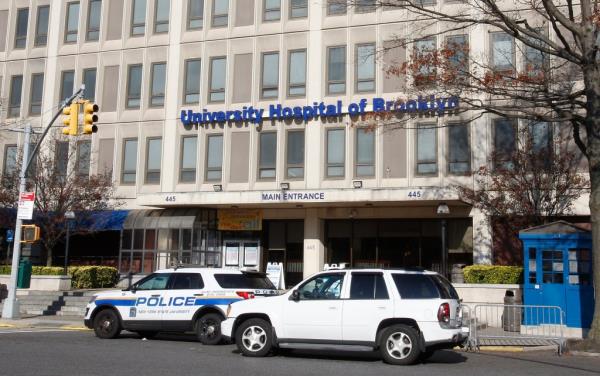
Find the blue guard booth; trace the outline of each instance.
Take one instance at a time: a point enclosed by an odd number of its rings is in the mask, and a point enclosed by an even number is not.
[[[590,231],[565,221],[559,221],[519,231],[519,238],[523,241],[524,257],[524,286],[523,297],[525,305],[560,306],[565,314],[564,320],[568,327],[579,328],[589,328],[591,324],[594,306],[594,298],[592,276],[592,237]],[[549,318],[541,318],[524,310],[524,325],[555,324],[559,322],[549,322]],[[559,321],[554,318],[550,321]]]

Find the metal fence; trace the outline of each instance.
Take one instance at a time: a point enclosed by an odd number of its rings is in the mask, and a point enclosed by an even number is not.
[[[556,345],[559,354],[561,354],[565,345],[564,328],[564,313],[560,307],[554,306],[489,304],[476,304],[467,312],[469,316],[468,321],[470,336],[469,347],[476,350],[481,346],[533,346]]]

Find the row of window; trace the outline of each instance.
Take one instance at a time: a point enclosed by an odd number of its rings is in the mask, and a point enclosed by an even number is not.
[[[167,33],[169,29],[170,10],[171,6],[170,0],[131,0],[131,10],[130,35],[134,37],[146,35],[146,18],[148,1],[154,1],[154,11],[152,29],[154,34]],[[80,13],[80,1],[70,1],[66,5],[63,43],[76,43],[78,38]],[[98,41],[100,36],[102,5],[102,0],[89,0],[85,36],[85,41]],[[203,29],[205,7],[204,0],[187,0],[187,15],[186,26],[187,30]],[[46,46],[47,41],[50,5],[44,5],[37,8],[34,46]],[[229,0],[211,0],[211,27],[215,28],[228,26],[229,20]],[[14,49],[24,49],[26,45],[29,16],[29,8],[18,8],[17,13],[17,19],[14,45]],[[282,0],[262,0],[262,21],[267,22],[277,21],[281,19]],[[288,0],[289,19],[304,18],[308,17],[308,0]],[[327,0],[327,15],[333,16],[346,14],[348,10],[347,0]],[[376,0],[358,0],[354,6],[354,13],[374,12],[376,8]],[[436,0],[419,0],[424,5],[434,5]],[[395,9],[392,5],[382,9]]]
[[[469,124],[456,123],[448,125],[447,142],[447,173],[461,175],[471,173],[471,145]],[[434,123],[419,123],[416,128],[415,172],[417,176],[437,175],[439,170],[438,161],[438,125]],[[325,132],[325,166],[324,177],[330,179],[340,179],[346,176],[346,128],[328,128]],[[376,176],[376,145],[375,132],[366,128],[357,128],[355,132],[354,153],[354,178],[371,178]],[[512,162],[511,158],[517,147],[517,124],[511,120],[500,118],[492,122],[494,158],[494,167],[499,168],[509,168]],[[305,134],[303,129],[286,131],[285,150],[285,180],[303,180],[305,171]],[[259,134],[258,143],[258,162],[257,179],[264,181],[275,180],[277,170],[277,131],[264,131]],[[222,134],[208,134],[206,138],[204,160],[204,182],[221,182],[223,178],[224,142]],[[182,136],[180,146],[179,183],[195,183],[197,178],[198,136]],[[162,153],[162,137],[151,137],[146,139],[146,151],[144,184],[160,184]],[[138,138],[125,138],[123,142],[121,177],[121,184],[136,184],[137,174]],[[532,147],[539,151],[552,147],[552,126],[548,123],[541,122],[528,125],[533,143]],[[78,176],[88,176],[89,172],[91,144],[89,140],[77,142],[76,172]],[[62,175],[66,175],[69,155],[69,142],[57,142],[56,147],[56,165]],[[12,173],[16,165],[17,145],[8,145],[5,149],[3,174]],[[111,155],[106,161],[112,165],[112,151],[100,150],[101,154]],[[231,148],[232,158],[237,159],[234,154],[244,152]]]
[[[44,73],[33,73],[31,77],[29,95],[29,108],[27,114],[30,116],[37,116],[41,115],[44,86]],[[11,77],[9,98],[7,112],[9,118],[21,116],[22,99],[23,91],[23,75],[16,75]],[[85,84],[85,98],[95,102],[96,82],[97,71],[96,68],[83,69],[80,83]],[[68,70],[61,73],[60,87],[59,91],[60,101],[68,98],[73,94],[76,80],[74,70]]]

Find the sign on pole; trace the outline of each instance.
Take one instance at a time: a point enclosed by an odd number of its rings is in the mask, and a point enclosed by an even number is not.
[[[33,212],[35,199],[35,192],[21,192],[18,207],[17,219],[26,220],[31,220],[33,216]]]
[[[12,243],[14,240],[14,234],[13,230],[10,229],[6,231],[6,240],[8,243]]]

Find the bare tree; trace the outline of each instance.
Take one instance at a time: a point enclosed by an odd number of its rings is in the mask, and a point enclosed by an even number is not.
[[[572,129],[572,139],[588,160],[590,180],[590,208],[592,225],[595,298],[595,312],[589,338],[600,343],[600,2],[596,0],[504,0],[465,0],[448,4],[422,0],[349,0],[348,5],[364,7],[368,4],[398,11],[403,20],[411,20],[406,32],[394,39],[394,43],[386,48],[408,48],[408,61],[389,68],[388,74],[403,75],[410,83],[405,94],[417,94],[426,97],[434,91],[460,98],[460,111],[473,118],[487,114],[533,122],[547,122]],[[490,42],[497,41],[499,47],[490,49],[491,53],[470,51],[467,40],[447,37],[464,33],[466,29],[473,35],[489,35]],[[444,43],[426,43],[434,37],[445,37]]]
[[[121,204],[114,198],[113,182],[109,176],[103,174],[89,175],[89,166],[91,159],[91,146],[88,138],[64,139],[57,137],[45,142],[41,152],[37,154],[28,173],[27,189],[36,191],[36,199],[34,207],[34,221],[41,229],[41,242],[46,252],[46,266],[52,265],[54,247],[65,236],[67,231],[65,213],[71,211],[75,213],[76,217],[71,226],[76,234],[94,231],[89,227],[102,227],[98,221],[106,220],[97,212],[113,209]],[[20,158],[16,157],[16,167],[13,173],[3,176],[0,186],[0,207],[15,208],[18,200],[18,177],[21,167]]]

